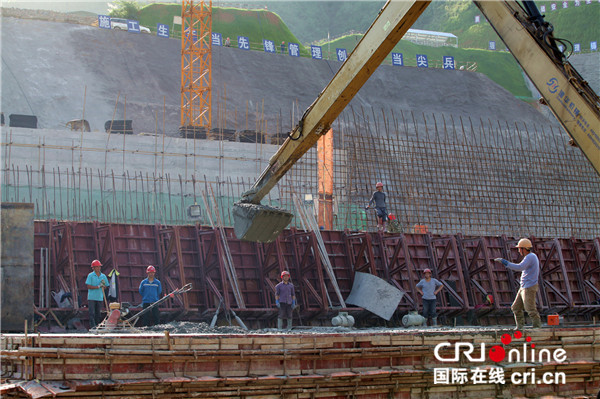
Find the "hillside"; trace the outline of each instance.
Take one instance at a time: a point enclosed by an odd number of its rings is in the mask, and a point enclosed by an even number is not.
[[[104,123],[115,115],[115,119],[133,119],[135,133],[161,131],[164,125],[166,134],[175,136],[180,123],[180,42],[176,40],[80,25],[2,17],[2,24],[2,111],[6,114],[37,114],[39,128],[64,128],[66,122],[85,115],[94,130],[103,130]],[[236,48],[216,47],[213,52],[213,120],[222,120],[226,110],[227,129],[258,129],[272,133],[291,128],[291,120],[311,104],[339,68],[340,62],[271,54],[259,51],[243,51]],[[396,67],[385,65],[378,69],[350,104],[356,109],[413,111],[420,115],[432,113],[494,120],[522,121],[529,124],[544,125],[552,123],[531,106],[517,100],[508,92],[480,73],[429,68]],[[265,119],[264,127],[258,126],[259,119]]]
[[[268,9],[278,14],[303,43],[308,43],[326,40],[328,36],[334,38],[353,32],[364,32],[376,16],[385,1],[352,1],[348,2],[320,1],[278,1],[274,2],[266,2]],[[459,37],[459,47],[488,49],[489,40],[494,40],[500,45],[501,41],[490,26],[481,18],[479,23],[475,23],[475,17],[482,14],[471,1],[433,1],[417,21],[413,28],[452,33]],[[589,49],[590,41],[600,41],[600,3],[593,1],[589,4],[582,0],[577,8],[571,0],[567,9],[562,8],[561,2],[536,1],[537,7],[546,6],[545,18],[555,26],[556,36],[584,45],[583,49]],[[559,4],[556,12],[549,9],[552,3]]]

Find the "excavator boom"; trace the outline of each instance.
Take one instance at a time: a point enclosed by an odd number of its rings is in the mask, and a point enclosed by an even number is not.
[[[545,22],[532,1],[524,1],[524,8],[515,1],[474,1],[511,52],[543,97],[543,101],[548,105],[558,120],[590,162],[600,176],[600,100],[598,96],[565,58],[563,54],[557,47],[552,34],[552,26]]]
[[[318,97],[306,111],[296,127],[292,131],[252,187],[233,208],[235,235],[242,240],[265,242],[272,242],[290,222],[293,215],[287,211],[261,205],[260,201],[298,160],[328,131],[331,125],[406,32],[429,5],[430,1],[406,1],[388,0],[371,26],[352,53]],[[600,175],[600,103],[597,96],[569,63],[558,49],[553,38],[551,25],[545,22],[532,1],[524,1],[524,8],[515,1],[474,1],[502,39],[543,96],[557,118]]]
[[[302,118],[276,153],[270,160],[269,164],[250,190],[243,194],[242,200],[234,205],[234,229],[237,237],[249,241],[272,242],[289,223],[292,217],[291,213],[274,208],[260,205],[260,201],[277,183],[294,164],[299,159],[328,131],[331,125],[359,90],[430,3],[429,1],[388,1],[381,10],[378,16],[351,54],[319,96],[305,112]]]

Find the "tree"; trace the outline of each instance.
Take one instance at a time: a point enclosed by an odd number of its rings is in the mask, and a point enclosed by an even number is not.
[[[118,0],[113,3],[109,4],[110,11],[109,12],[109,16],[114,17],[125,18],[129,19],[138,20],[140,15],[141,5],[137,1],[133,0]]]

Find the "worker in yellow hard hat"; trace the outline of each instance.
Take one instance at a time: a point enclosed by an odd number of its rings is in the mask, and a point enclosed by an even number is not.
[[[525,321],[524,314],[525,309],[531,319],[534,328],[541,328],[541,321],[536,302],[540,269],[538,256],[532,252],[533,246],[530,240],[526,238],[521,238],[516,247],[523,258],[520,263],[516,264],[501,258],[493,259],[497,262],[500,262],[506,267],[512,270],[521,271],[520,286],[515,299],[511,307],[515,318],[516,326],[516,330],[523,330]]]

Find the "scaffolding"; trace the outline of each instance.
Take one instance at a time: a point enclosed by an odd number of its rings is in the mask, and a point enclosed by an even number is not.
[[[210,130],[212,124],[211,95],[212,73],[211,69],[212,63],[211,47],[212,17],[212,0],[196,2],[192,0],[182,0],[181,73],[181,126],[195,128],[199,127]]]

